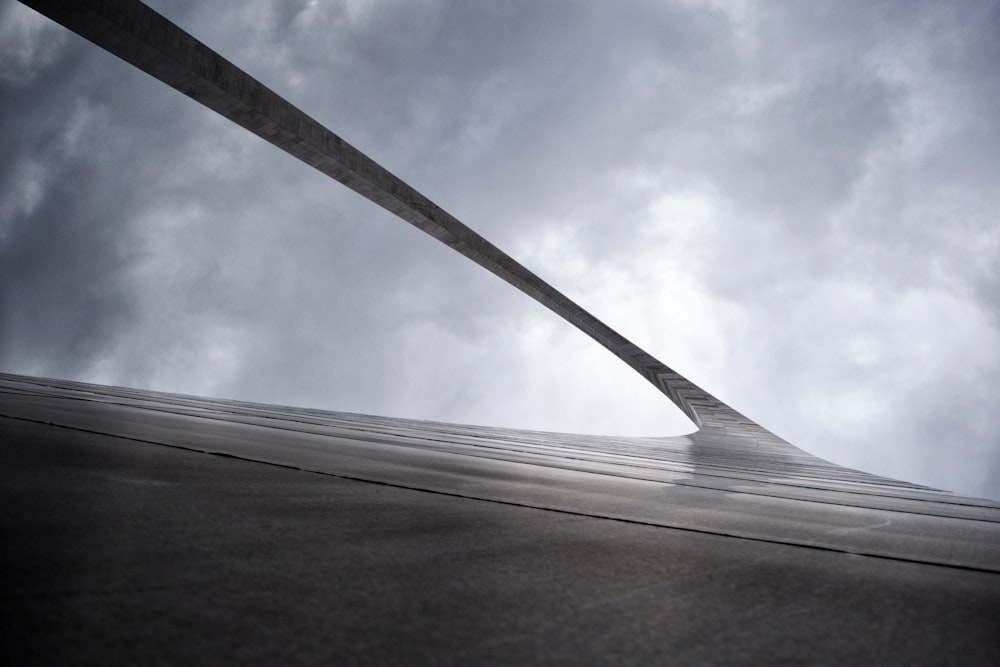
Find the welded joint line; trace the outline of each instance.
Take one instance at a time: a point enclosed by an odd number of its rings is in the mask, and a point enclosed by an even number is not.
[[[285,410],[278,416],[265,414],[260,407],[253,404],[241,405],[232,405],[222,402],[184,395],[158,393],[155,395],[177,400],[179,404],[194,408],[202,412],[213,412],[220,414],[279,421],[323,427],[368,432],[384,433],[384,431],[377,431],[354,424],[348,424],[341,420],[332,425],[329,420],[323,421],[321,415],[308,420],[306,415],[301,415]],[[898,498],[896,496],[871,490],[837,488],[833,489],[826,487],[794,482],[784,479],[785,473],[773,470],[775,477],[747,477],[739,475],[721,474],[723,472],[745,472],[740,468],[715,463],[703,465],[716,471],[701,473],[707,476],[756,482],[760,482],[797,488],[838,492],[875,497]],[[954,500],[953,494],[930,487],[906,483],[888,478],[880,478],[876,480],[845,478],[836,477],[837,482],[869,486],[892,487],[912,492],[928,492],[945,495]],[[118,388],[123,391],[118,393],[88,391],[88,393],[119,400],[108,400],[100,402],[132,408],[156,410],[174,414],[173,410],[153,406],[159,404],[165,404],[176,407],[163,397],[157,401],[150,400],[148,396],[142,395],[133,400],[140,401],[143,405],[133,405],[119,401],[132,397],[120,393],[132,393],[126,388]],[[916,502],[929,502],[966,507],[985,507],[981,505],[938,498],[920,498],[910,497],[904,499]],[[462,431],[446,431],[471,439],[486,439],[486,436]],[[584,434],[567,434],[557,433],[556,435],[583,438],[584,443],[598,436]],[[405,429],[426,432],[437,433],[443,429],[421,428],[412,424]],[[407,434],[406,438],[450,442],[432,437]],[[549,443],[545,444],[526,442],[527,445],[560,448],[565,445]],[[607,449],[593,449],[595,453],[616,456],[623,456]],[[659,459],[648,457],[637,457],[668,464],[673,462],[666,459]],[[434,422],[434,425],[452,428],[456,425]],[[645,438],[624,438],[621,442],[626,443]],[[871,475],[862,471],[846,470],[867,477]],[[394,430],[404,428],[399,426],[390,424],[387,428]],[[807,478],[811,476],[799,474],[795,478]],[[86,398],[66,397],[78,400],[92,400]],[[822,470],[828,470],[827,466],[818,466]],[[843,467],[832,464],[838,471]],[[371,414],[363,416],[379,419]],[[489,445],[477,445],[470,443],[474,446],[489,447]],[[814,469],[815,465],[806,465],[810,469]],[[514,438],[518,431],[512,429]],[[352,413],[338,413],[346,416]],[[828,462],[818,459],[822,464]],[[207,402],[209,407],[201,405]],[[579,441],[574,445],[579,447]],[[812,459],[817,458],[807,454]],[[414,420],[405,420],[409,423]]]
[[[225,419],[223,415],[307,425],[326,429],[333,428],[368,434],[391,435],[371,428],[340,423],[336,424],[242,412],[217,404],[209,408],[193,406],[203,414],[192,414],[178,411],[179,406],[164,407],[167,401],[155,402],[142,398],[143,406],[121,402],[122,396],[107,394],[101,395],[115,400],[96,401],[91,398],[24,392],[5,392],[0,389],[0,393],[21,393],[64,400],[91,401],[130,409],[145,410],[181,416],[228,422],[249,426],[329,437],[340,437],[331,433],[301,430],[272,424],[261,424]],[[832,488],[792,482],[781,478],[729,475],[722,472],[742,472],[742,469],[716,464],[707,464],[703,467],[715,469],[715,472],[699,471],[699,475],[721,479],[766,484],[798,489],[847,494],[871,498],[898,499],[918,503],[936,503],[940,505],[979,509],[995,509],[989,506],[954,501],[952,494],[927,487],[928,491],[945,493],[947,498],[902,498],[886,493],[853,489]],[[508,447],[496,446],[471,442],[459,443],[426,435],[396,434],[401,437],[416,441],[457,444],[502,452],[511,452],[534,456],[545,456],[538,452],[516,448],[517,442]],[[608,462],[589,459],[581,456],[561,455],[562,459],[592,463],[609,463],[632,468],[691,474],[690,471],[670,470],[669,464],[693,466],[687,462],[638,457],[650,461],[668,464],[663,467],[624,462]],[[855,505],[825,500],[808,499],[804,501],[849,507],[858,507],[875,510],[892,511],[938,517],[945,516],[928,511],[890,510],[861,504]],[[359,438],[359,440],[392,446],[428,449],[434,451],[446,451],[459,455],[497,460],[491,457],[461,452],[409,445],[404,442],[390,443],[370,438]],[[802,500],[758,491],[735,491],[761,497]],[[686,483],[682,480],[670,482],[681,486],[719,490],[715,487]],[[621,453],[594,449],[595,455],[625,457]],[[654,482],[662,481],[620,474],[611,476]],[[532,446],[566,449],[561,445],[543,445],[528,443]],[[462,434],[472,440],[478,436]],[[993,519],[968,519],[993,522]]]
[[[440,453],[479,459],[540,466],[551,469],[569,470],[635,481],[673,485],[727,493],[735,493],[770,499],[794,502],[806,502],[833,506],[884,512],[989,523],[1000,523],[1000,519],[976,517],[954,516],[915,509],[909,510],[875,507],[865,504],[851,504],[827,499],[799,498],[767,493],[755,490],[734,490],[690,483],[686,480],[668,481],[613,472],[600,472],[560,466],[546,462],[543,458],[534,463],[521,462],[471,451],[465,452],[401,442],[387,442],[376,437],[377,430],[343,428],[347,430],[358,430],[361,434],[355,436],[357,440],[385,446]],[[209,414],[195,415],[163,408],[108,402],[122,408],[146,410],[185,417],[237,424],[253,428],[264,428],[292,433],[311,435],[326,438],[339,438],[343,436],[313,431],[305,431],[273,424],[256,424],[229,420]],[[806,486],[767,481],[766,483],[800,489],[844,493],[870,497],[892,499],[892,496]],[[563,460],[590,463],[617,465],[647,470],[656,468],[632,464],[604,462],[579,457],[563,456]],[[469,443],[464,446],[541,457],[546,455],[523,450],[483,446]],[[37,421],[48,425],[81,430],[116,437],[131,438],[121,435],[84,429],[79,427],[53,422]],[[699,475],[753,483],[761,480],[732,477],[698,472]],[[449,443],[450,441],[415,435],[414,440]],[[948,503],[959,507],[982,508],[982,506],[954,503]],[[0,417],[34,420],[0,413]],[[915,502],[937,502],[932,500],[906,499]],[[75,400],[90,401],[86,397]]]
[[[545,454],[522,449],[495,447],[471,443],[461,443],[466,447],[540,457],[535,463],[520,462],[472,451],[465,452],[401,442],[387,442],[372,435],[380,432],[369,429],[336,426],[345,430],[359,431],[358,440],[385,446],[436,452],[479,459],[539,466],[651,483],[666,484],[725,493],[735,493],[770,499],[794,502],[808,502],[832,506],[937,518],[946,518],[987,523],[1000,523],[1000,519],[978,517],[954,516],[917,509],[898,509],[840,502],[828,499],[800,498],[753,490],[739,490],[692,483],[687,480],[665,480],[625,474],[620,472],[581,470],[577,468],[566,468],[544,461]],[[100,402],[129,409],[145,410],[186,417],[237,424],[254,428],[262,428],[329,438],[342,437],[334,434],[300,430],[273,424],[256,424],[229,420],[210,414],[190,414],[161,407],[137,406],[111,401]],[[702,476],[753,483],[764,483],[798,489],[850,494],[863,497],[893,499],[890,495],[808,486],[777,481],[735,477],[704,472],[697,472]],[[622,462],[607,462],[575,456],[563,455],[562,460],[585,463],[606,464],[645,470],[658,470],[654,467]],[[987,510],[994,509],[986,506],[922,499],[906,498],[910,502],[937,502],[943,505]],[[79,427],[13,416],[0,413],[0,417],[20,419],[73,429],[86,430]],[[454,444],[449,441],[422,436],[401,436],[424,442]],[[93,431],[105,435],[128,438],[122,435]],[[66,397],[82,401],[92,401],[85,397]],[[322,424],[286,420],[318,426]],[[266,418],[276,421],[287,421],[277,418]],[[664,473],[676,472],[665,468]],[[694,474],[686,471],[679,474]]]
[[[744,469],[718,464],[704,464],[703,467],[712,468],[714,472],[703,471],[698,474],[708,477],[767,484],[792,488],[837,493],[842,493],[875,498],[898,499],[900,497],[885,493],[879,493],[873,490],[834,488],[794,482],[784,479],[784,473],[775,473],[775,477],[751,477],[721,473],[726,472],[742,473]],[[282,416],[274,416],[262,413],[261,409],[251,404],[247,407],[227,404],[216,401],[209,401],[209,407],[186,405],[204,412],[302,424],[326,428],[338,428],[360,432],[385,434],[385,432],[350,424],[339,423],[334,425],[328,422],[309,420],[292,412],[282,412]],[[870,486],[889,486],[912,491],[926,491],[945,494],[948,498],[902,498],[906,501],[920,503],[929,502],[947,506],[992,509],[991,507],[967,502],[956,502],[953,494],[929,487],[910,484],[900,484],[899,480],[884,478],[877,481],[845,479],[838,479],[841,483],[862,484]],[[190,415],[162,407],[152,407],[157,404],[171,404],[165,399],[151,401],[148,397],[142,396],[134,400],[141,401],[144,405],[131,405],[119,401],[130,397],[105,391],[101,393],[90,391],[89,393],[119,400],[108,400],[100,402],[136,409],[147,409],[172,414],[180,414],[184,416],[199,416],[209,419],[209,415]],[[202,404],[206,399],[177,394],[156,394],[188,403]],[[522,449],[506,448],[474,443],[462,443],[470,446],[535,455],[535,453]],[[414,440],[451,443],[451,441],[424,435],[406,434],[402,436]],[[611,456],[625,456],[612,451],[595,449],[594,453]],[[542,446],[557,449],[563,446],[556,444],[521,443],[531,446]],[[688,465],[684,462],[677,461],[673,462],[647,457],[638,457],[652,461]],[[472,439],[486,439],[482,435],[459,433],[464,437]],[[752,495],[780,498],[785,497],[757,492],[746,492]],[[641,468],[655,468],[655,466],[642,466],[631,463],[619,463],[619,465]],[[563,456],[567,459],[593,462],[586,458],[567,456]],[[931,512],[921,511],[911,513],[932,516],[942,516]],[[413,430],[436,432],[428,428],[414,428]],[[852,507],[865,507],[869,509],[880,509],[861,505],[845,505]],[[582,438],[594,437],[584,434],[575,434]],[[865,476],[871,476],[863,471],[853,471]],[[686,484],[695,488],[715,488]],[[815,501],[836,505],[841,503],[823,501]],[[77,400],[93,400],[86,398],[68,397]],[[256,426],[270,427],[266,424],[252,424]],[[455,425],[440,423],[449,428]],[[397,429],[402,427],[390,426],[386,428]],[[331,435],[326,433],[317,433],[317,435]],[[54,387],[50,383],[42,386]],[[121,388],[125,392],[130,391],[126,388]],[[671,471],[685,473],[688,471]],[[555,434],[560,435],[574,435],[572,434]],[[399,446],[408,446],[400,443]]]
[[[562,508],[477,496],[415,486],[308,468],[182,445],[126,436],[27,418],[0,414],[0,417],[36,423],[48,426],[195,453],[202,454],[335,478],[462,499],[493,503],[502,505],[553,512],[573,516],[606,520],[663,529],[670,529],[715,536],[843,554],[869,557],[902,562],[995,574],[1000,574],[1000,570],[977,566],[858,551],[823,545],[750,536],[702,528],[661,523],[611,515],[595,514]]]

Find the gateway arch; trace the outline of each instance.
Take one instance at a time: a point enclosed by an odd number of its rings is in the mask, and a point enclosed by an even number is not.
[[[272,406],[9,375],[0,375],[0,408],[8,512],[3,519],[11,573],[3,604],[17,655],[27,660],[213,662],[226,657],[245,662],[603,662],[622,661],[730,662],[879,660],[988,662],[1000,656],[994,621],[1000,611],[1000,505],[853,470],[814,457],[776,436],[642,350],[393,174],[154,10],[135,0],[26,1],[33,8],[364,196],[500,277],[590,336],[658,388],[699,427],[691,435],[654,438],[603,437],[457,425]]]

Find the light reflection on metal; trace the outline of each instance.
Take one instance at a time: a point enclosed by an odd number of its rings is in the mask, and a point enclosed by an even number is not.
[[[335,476],[474,499],[774,543],[1000,573],[1000,503],[957,496],[840,467],[800,452],[759,454],[751,447],[737,446],[732,436],[705,434],[652,438],[579,435],[451,424],[266,405],[0,374],[0,416],[141,442],[210,453]]]

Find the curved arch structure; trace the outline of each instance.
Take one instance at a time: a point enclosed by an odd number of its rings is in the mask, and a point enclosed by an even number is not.
[[[124,469],[135,470],[135,443],[159,444],[163,466],[182,465],[161,452],[196,452],[324,475],[333,486],[362,481],[387,489],[419,490],[445,497],[551,512],[559,521],[605,519],[624,525],[672,530],[657,547],[697,569],[703,557],[731,568],[730,548],[744,556],[744,564],[770,559],[784,568],[768,585],[780,589],[782,576],[797,584],[789,595],[813,618],[829,604],[829,596],[804,592],[829,574],[831,586],[851,585],[853,568],[877,581],[878,593],[863,585],[856,604],[818,623],[834,623],[833,632],[847,632],[853,614],[872,614],[886,598],[899,607],[954,586],[959,599],[946,598],[926,616],[935,620],[956,614],[964,621],[944,634],[954,646],[975,647],[975,658],[996,657],[993,619],[1000,611],[1000,503],[967,498],[838,466],[802,451],[755,423],[639,348],[374,161],[159,14],[136,0],[21,0],[32,7],[378,204],[505,280],[593,338],[652,383],[699,427],[692,435],[657,438],[622,438],[532,432],[363,416],[172,395],[0,374],[0,411],[4,432],[16,446],[0,451],[31,474],[39,454],[21,443],[58,441],[58,447],[94,447],[104,452],[97,466],[128,459]],[[906,644],[917,661],[931,659],[940,639],[916,626],[894,643],[854,635],[853,642],[872,649],[863,656],[902,659],[894,647]],[[739,635],[735,657],[773,659],[767,633]],[[733,617],[731,591],[724,587],[706,598],[719,620]],[[678,644],[673,657],[726,662],[722,648],[708,655]],[[477,521],[503,519],[484,506],[465,503],[450,516],[472,511]],[[683,550],[694,533],[733,541]],[[831,554],[875,555],[883,565],[826,559]],[[813,662],[836,654],[817,656],[808,642],[786,655]],[[594,638],[584,633],[567,646],[574,656],[591,649]],[[659,605],[648,612],[675,624],[686,614]],[[566,625],[532,617],[549,637],[562,636]],[[591,530],[627,540],[606,522],[601,529],[587,527],[581,539],[593,547]],[[493,579],[472,577],[464,586],[481,592]],[[682,596],[687,573],[666,581]],[[464,612],[493,619],[476,600]],[[544,544],[555,523],[540,529],[538,543]],[[298,496],[280,506],[294,513],[301,500]],[[411,501],[431,511],[428,493]],[[827,638],[818,644],[832,651],[843,645]],[[502,566],[511,562],[503,549],[493,555]],[[409,576],[394,575],[397,587],[409,587]],[[684,608],[696,616],[704,610],[690,600]],[[714,629],[692,641],[715,642]],[[748,554],[749,542],[760,548],[780,551]],[[803,634],[811,628],[805,620],[791,626]],[[781,613],[767,632],[781,633]],[[776,601],[767,609],[782,612],[784,602]],[[552,570],[562,574],[566,560]],[[576,585],[586,589],[589,575]]]
[[[89,2],[26,0],[30,6],[355,191],[462,254],[514,286],[593,338],[656,386],[698,426],[729,428],[769,440],[775,437],[625,338],[447,212],[299,109],[150,8],[135,0],[105,0]]]
[[[805,459],[815,466],[816,459],[752,421],[624,337],[466,225],[353,146],[163,16],[137,0],[21,0],[33,8],[374,202],[503,279],[594,339],[660,390],[700,429],[691,438],[709,451],[720,448],[751,448],[757,461],[767,456],[786,462]]]

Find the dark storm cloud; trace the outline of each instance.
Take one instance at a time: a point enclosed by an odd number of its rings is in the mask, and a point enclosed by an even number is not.
[[[997,4],[633,2],[260,2],[154,4],[172,19],[378,160],[656,355],[792,441],[837,462],[972,493],[1000,496],[996,386],[1000,367],[997,254],[998,133]],[[579,334],[463,258],[269,146],[13,3],[2,6],[0,165],[0,365],[5,370],[338,409],[517,426],[652,434],[685,428],[655,391]]]
[[[0,231],[0,282],[4,315],[0,330],[0,349],[5,360],[49,358],[71,375],[83,372],[120,328],[130,306],[121,286],[121,237],[128,222],[129,202],[121,201],[118,207],[108,208],[102,191],[105,179],[93,176],[102,167],[100,155],[86,141],[87,128],[102,124],[104,113],[80,79],[86,72],[80,61],[62,58],[28,84],[23,80],[32,76],[23,71],[5,89],[0,110],[6,120],[0,144],[5,157],[0,172],[4,203]],[[79,49],[69,48],[75,56],[81,56]]]

